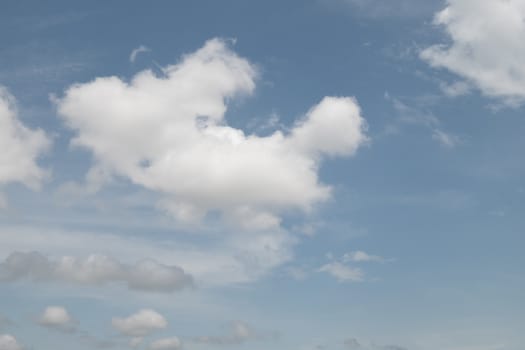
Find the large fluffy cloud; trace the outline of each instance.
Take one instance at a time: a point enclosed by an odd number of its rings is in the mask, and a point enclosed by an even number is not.
[[[166,328],[168,324],[164,316],[153,310],[149,309],[143,309],[125,318],[113,318],[112,323],[113,327],[118,330],[121,334],[134,337],[141,337],[146,336],[154,332],[154,331]]]
[[[0,86],[0,150],[0,186],[7,183],[18,182],[32,188],[38,188],[42,181],[46,175],[46,171],[37,164],[37,158],[49,147],[50,142],[42,130],[32,130],[23,125],[19,119],[14,98],[8,93],[6,89]]]
[[[356,101],[349,97],[327,97],[308,111],[288,133],[277,131],[267,137],[260,137],[226,125],[224,117],[228,101],[236,96],[251,93],[255,87],[256,69],[249,61],[239,56],[230,49],[225,41],[214,39],[195,52],[186,56],[177,64],[166,67],[163,76],[157,76],[151,71],[139,72],[129,83],[117,77],[98,78],[88,83],[71,86],[57,102],[58,113],[76,134],[72,144],[89,149],[96,158],[95,168],[130,180],[134,183],[164,195],[163,207],[182,220],[198,220],[211,211],[219,211],[229,220],[245,228],[261,230],[278,227],[282,210],[295,209],[308,210],[313,205],[330,197],[331,188],[319,182],[318,171],[323,156],[350,156],[366,141],[365,124]]]
[[[24,279],[30,279],[36,281],[60,281],[84,285],[101,285],[113,282],[124,282],[130,289],[146,291],[170,292],[184,288],[192,285],[192,277],[177,266],[164,265],[150,259],[141,261],[133,265],[125,264],[107,256],[101,255],[92,255],[84,259],[68,256],[53,260],[37,252],[24,253],[16,252],[9,255],[0,265],[0,282],[6,282]]]
[[[525,43],[525,0],[508,0],[504,1],[484,0],[448,0],[446,7],[435,15],[435,23],[443,27],[450,38],[450,43],[431,46],[421,52],[421,57],[433,66],[445,68],[459,75],[478,88],[485,94],[492,97],[498,97],[510,102],[523,102],[525,98]]]

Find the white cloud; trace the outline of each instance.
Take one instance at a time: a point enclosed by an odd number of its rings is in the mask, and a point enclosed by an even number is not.
[[[7,334],[1,334],[0,337],[0,350],[23,350],[23,349],[22,345],[20,345],[15,337],[11,335]]]
[[[182,342],[176,337],[172,337],[168,338],[165,338],[154,341],[150,344],[149,349],[154,350],[177,350],[182,348]]]
[[[129,83],[115,77],[98,78],[89,83],[72,85],[57,102],[58,114],[76,134],[72,144],[91,150],[96,160],[95,167],[108,173],[127,178],[136,184],[165,195],[161,206],[182,221],[198,221],[211,211],[220,212],[226,220],[246,229],[264,230],[278,228],[282,212],[292,209],[309,210],[313,205],[330,197],[331,187],[319,182],[318,173],[321,160],[328,156],[350,156],[368,139],[365,135],[366,125],[355,99],[348,97],[326,97],[306,113],[287,134],[277,131],[264,138],[226,125],[224,116],[230,100],[235,97],[252,93],[255,87],[256,69],[250,62],[234,53],[223,40],[212,39],[196,52],[185,56],[178,64],[165,67],[163,78],[150,71],[139,72]]]
[[[154,332],[154,331],[166,328],[168,324],[164,316],[153,310],[149,309],[143,309],[126,318],[112,318],[112,326],[124,335],[135,337],[141,337],[146,336]]]
[[[143,45],[140,45],[140,46],[132,50],[131,55],[130,53],[129,59],[131,63],[135,62],[136,59],[139,54],[151,51],[152,50]]]
[[[37,321],[39,325],[46,327],[63,331],[73,331],[75,327],[74,328],[73,320],[70,315],[68,311],[63,307],[59,306],[48,306],[43,312]]]
[[[340,282],[358,282],[363,281],[364,277],[363,271],[359,268],[352,267],[339,262],[331,262],[324,265],[317,270],[320,272],[324,272],[336,278]]]
[[[353,251],[355,252],[351,252],[344,254],[343,259],[344,262],[383,262],[387,261],[386,259],[380,256],[375,255],[371,255],[363,251]]]
[[[443,28],[450,39],[450,43],[431,46],[421,52],[421,58],[435,68],[445,68],[460,76],[479,89],[486,95],[491,97],[500,98],[509,103],[522,103],[525,98],[525,44],[525,0],[509,0],[505,1],[483,0],[448,0],[445,8],[436,14],[435,23]]]
[[[33,189],[38,189],[41,183],[49,173],[37,164],[37,158],[50,147],[50,141],[42,130],[32,130],[23,125],[18,118],[18,114],[14,98],[10,95],[6,89],[0,86],[0,148],[3,152],[0,152],[0,186],[13,182],[19,182]],[[0,198],[0,206],[6,206],[5,198]]]
[[[102,285],[113,282],[124,282],[131,289],[144,291],[167,292],[172,292],[192,285],[192,278],[180,268],[176,266],[163,265],[153,260],[143,260],[133,265],[124,264],[112,258],[102,255],[91,255],[85,259],[68,256],[62,257],[56,260],[52,260],[37,252],[23,253],[14,251],[0,265],[0,282],[8,282],[23,279],[29,279],[35,281],[60,281],[84,285]]]
[[[453,148],[457,146],[462,141],[461,138],[456,135],[454,135],[439,129],[434,129],[433,131],[432,138],[438,142],[443,146],[447,148]]]

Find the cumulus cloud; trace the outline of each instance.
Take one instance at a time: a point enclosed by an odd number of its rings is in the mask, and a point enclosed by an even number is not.
[[[178,337],[171,337],[169,338],[165,338],[154,341],[150,344],[149,349],[152,350],[177,350],[182,348],[182,343],[179,339]]]
[[[1,334],[0,337],[0,350],[21,350],[25,349],[23,347],[17,340],[14,336],[7,334]]]
[[[140,46],[132,50],[129,59],[131,63],[135,62],[136,59],[139,54],[151,51],[149,48],[143,45],[140,45]]]
[[[51,142],[42,130],[32,130],[23,125],[19,119],[15,100],[4,87],[0,86],[0,148],[3,152],[0,152],[0,186],[10,183],[15,182],[21,183],[33,189],[38,189],[41,183],[49,173],[42,168],[37,164],[37,160],[49,147]],[[5,199],[0,195],[0,206],[5,205]]]
[[[160,264],[154,260],[143,260],[133,265],[125,264],[105,255],[92,255],[84,259],[68,256],[62,257],[56,260],[52,260],[37,252],[13,252],[0,265],[0,282],[9,282],[26,279],[38,282],[44,282],[55,281],[94,286],[115,282],[125,283],[129,289],[156,292],[172,292],[192,285],[192,277],[184,272],[180,267]]]
[[[331,187],[320,182],[318,172],[322,159],[333,156],[351,156],[366,140],[366,124],[356,100],[350,97],[326,97],[313,107],[286,133],[278,131],[263,137],[228,126],[224,117],[230,101],[237,96],[250,94],[254,91],[257,71],[253,64],[234,53],[222,39],[212,39],[196,52],[187,55],[178,63],[164,68],[164,75],[160,77],[148,70],[140,72],[128,82],[114,76],[98,78],[88,83],[72,85],[56,102],[59,115],[76,134],[71,144],[91,150],[96,162],[93,166],[110,174],[126,178],[136,184],[164,195],[161,207],[184,221],[197,221],[211,211],[222,213],[225,219],[246,229],[266,230],[278,227],[281,221],[281,213],[289,209],[309,210],[313,205],[330,197]]]
[[[112,326],[122,334],[128,336],[134,337],[134,338],[147,336],[154,332],[154,331],[166,328],[168,324],[164,316],[153,310],[149,309],[142,309],[126,318],[112,318]]]
[[[58,306],[48,306],[43,312],[40,316],[37,321],[40,325],[48,328],[67,332],[71,332],[75,330],[74,322],[68,311],[64,307]]]
[[[525,0],[509,0],[505,1],[483,0],[448,0],[445,8],[435,15],[435,23],[443,28],[450,39],[450,43],[433,45],[421,51],[421,58],[435,68],[444,68],[464,78],[467,82],[481,90],[485,95],[496,98],[500,98],[509,103],[522,103],[525,99],[525,43],[523,39],[525,35]]]
[[[354,267],[349,266],[339,262],[334,261],[324,265],[318,269],[319,272],[323,272],[328,274],[334,277],[340,282],[358,282],[363,281],[364,277],[364,273],[360,268]]]

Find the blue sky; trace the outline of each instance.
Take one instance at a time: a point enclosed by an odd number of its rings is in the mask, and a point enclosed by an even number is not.
[[[524,254],[525,163],[520,150],[524,149],[525,57],[525,1],[457,0],[440,1],[426,0],[198,1],[114,2],[22,1],[5,3],[0,14],[0,262],[0,350],[93,349],[110,349],[463,350],[522,350],[525,345]]]

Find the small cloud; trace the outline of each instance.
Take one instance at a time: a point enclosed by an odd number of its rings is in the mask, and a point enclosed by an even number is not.
[[[464,81],[457,81],[455,82],[450,84],[443,82],[440,83],[440,87],[443,92],[446,95],[450,97],[456,97],[469,94],[471,92],[472,88],[470,84],[468,82]]]
[[[151,343],[149,347],[150,350],[177,350],[182,348],[182,343],[179,339],[178,337],[171,337],[169,338],[165,338],[157,340]]]
[[[349,339],[345,339],[343,343],[345,348],[349,350],[357,350],[361,349],[361,345],[356,338],[347,338]]]
[[[317,272],[324,272],[336,278],[340,282],[360,282],[364,280],[364,275],[363,271],[359,268],[352,267],[339,262],[333,262],[326,264],[319,268]]]
[[[308,274],[303,268],[291,266],[286,269],[286,273],[294,279],[294,280],[301,281],[305,280],[307,278]]]
[[[353,251],[355,252],[351,252],[344,254],[343,259],[344,262],[383,262],[390,261],[380,256],[375,255],[371,255],[363,251]]]
[[[459,136],[448,133],[442,130],[436,128],[436,129],[433,130],[432,138],[436,141],[441,145],[445,147],[450,149],[455,147],[459,144],[460,144],[462,140]]]
[[[155,331],[166,328],[168,324],[164,316],[153,310],[149,309],[143,309],[126,318],[112,318],[112,326],[120,332],[121,334],[134,337],[132,341],[138,342],[137,338],[149,335]]]
[[[131,63],[134,63],[137,57],[140,53],[150,52],[152,50],[147,47],[143,45],[140,45],[140,46],[132,50],[131,55],[130,53],[129,59]]]
[[[37,321],[38,324],[44,327],[65,332],[74,332],[75,330],[74,322],[67,310],[63,307],[59,306],[48,306],[43,312]]]

